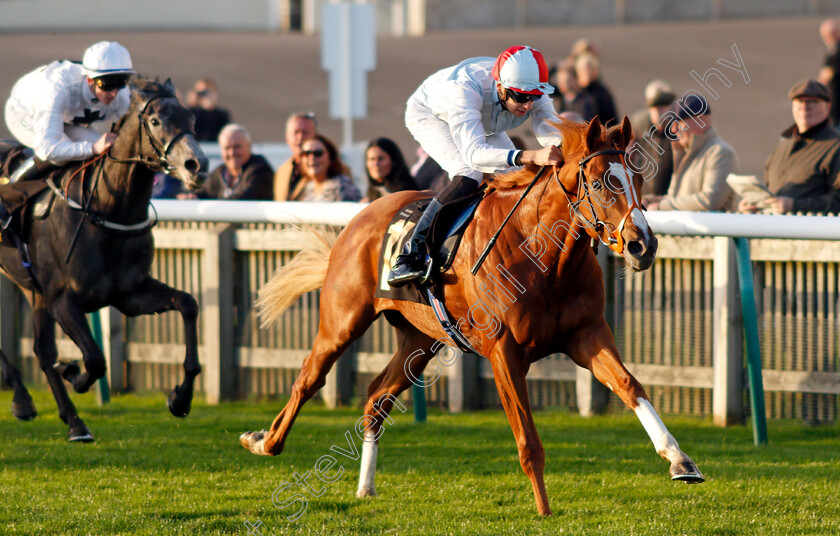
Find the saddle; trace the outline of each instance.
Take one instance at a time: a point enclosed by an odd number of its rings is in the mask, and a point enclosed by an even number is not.
[[[484,195],[484,187],[472,194],[453,201],[442,208],[430,230],[426,243],[426,249],[432,268],[431,286],[437,283],[440,275],[450,268],[459,247],[463,234],[471,220],[479,203]],[[416,283],[397,288],[391,288],[387,281],[388,275],[405,242],[409,239],[416,223],[432,199],[428,197],[405,205],[393,217],[383,237],[378,266],[379,270],[379,283],[375,295],[378,297],[408,301],[430,305],[428,296]]]
[[[35,180],[9,184],[8,179],[19,165],[32,156],[33,150],[23,146],[13,140],[0,140],[0,201],[6,213],[6,220],[0,233],[0,242],[15,244],[17,240],[12,240],[10,233],[14,233],[16,238],[27,243],[30,220],[27,215],[37,218],[45,218],[48,212],[54,195],[47,193],[48,185],[45,180]]]

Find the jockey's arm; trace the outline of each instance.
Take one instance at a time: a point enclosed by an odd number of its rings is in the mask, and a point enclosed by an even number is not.
[[[93,142],[85,139],[81,141],[75,141],[65,133],[65,125],[63,119],[63,115],[69,96],[66,91],[55,91],[47,96],[48,97],[43,108],[38,112],[35,127],[39,141],[33,147],[36,157],[43,161],[48,161],[58,165],[75,160],[81,160],[93,155]],[[73,126],[69,128],[83,128]]]

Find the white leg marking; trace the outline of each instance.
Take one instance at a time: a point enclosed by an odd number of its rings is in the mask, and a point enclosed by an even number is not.
[[[685,454],[680,450],[677,442],[667,429],[650,402],[640,397],[637,400],[638,404],[635,410],[638,418],[651,439],[658,454],[664,458],[672,462],[676,462],[686,459]]]
[[[367,432],[363,444],[361,461],[359,485],[356,496],[360,497],[376,495],[375,486],[375,474],[378,445],[371,432]]]

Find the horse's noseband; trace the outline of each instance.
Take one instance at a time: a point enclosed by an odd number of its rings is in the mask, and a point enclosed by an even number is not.
[[[572,192],[568,191],[559,179],[555,170],[555,178],[560,185],[575,215],[598,233],[600,240],[612,250],[619,254],[623,254],[624,246],[624,240],[621,234],[628,218],[635,208],[641,209],[637,201],[637,196],[633,194],[627,211],[622,218],[618,226],[614,228],[610,223],[599,219],[585,175],[585,168],[587,163],[596,157],[612,154],[620,155],[622,164],[629,181],[631,176],[627,170],[625,161],[626,151],[617,149],[606,149],[589,154],[580,160],[578,172],[578,190],[576,194],[577,202],[572,202],[569,196]],[[586,203],[591,215],[590,219],[583,215],[577,205],[582,202]],[[607,239],[601,238],[602,229],[607,231]],[[632,183],[628,186],[632,189]]]

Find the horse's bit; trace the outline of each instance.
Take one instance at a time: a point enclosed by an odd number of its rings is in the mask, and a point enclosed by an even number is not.
[[[599,219],[592,198],[590,190],[585,178],[585,166],[592,159],[599,156],[613,154],[621,155],[621,161],[627,177],[631,181],[631,176],[627,171],[625,160],[626,152],[619,149],[607,149],[589,154],[580,160],[578,174],[578,190],[576,194],[577,203],[571,201],[569,195],[573,193],[568,191],[559,178],[556,169],[554,175],[576,217],[592,228],[598,233],[600,240],[612,250],[619,254],[623,254],[624,240],[621,234],[628,218],[634,209],[642,209],[637,201],[637,196],[633,194],[628,209],[617,227],[610,231],[612,224]],[[591,218],[587,218],[578,207],[578,203],[585,202],[591,214]],[[602,230],[606,230],[608,238],[604,240],[601,236]],[[628,187],[633,187],[631,182]]]

